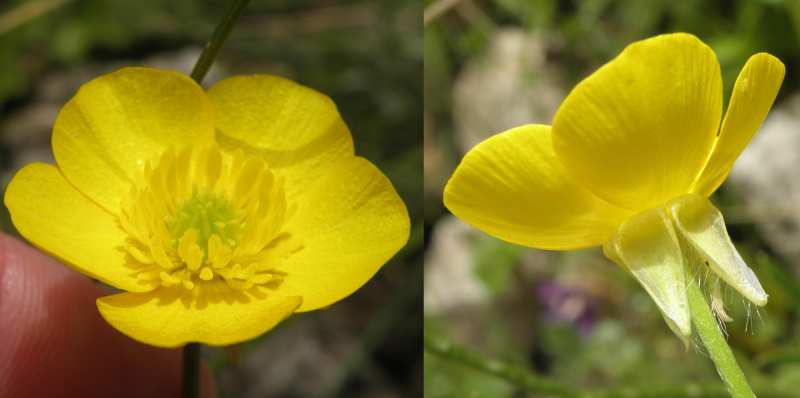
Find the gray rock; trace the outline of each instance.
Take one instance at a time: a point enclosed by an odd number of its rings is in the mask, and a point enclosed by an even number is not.
[[[760,130],[736,162],[727,182],[743,199],[745,211],[738,215],[736,211],[724,215],[733,222],[753,222],[766,241],[779,253],[794,264],[800,264],[800,179],[797,174],[800,169],[800,94],[794,94],[772,111]]]
[[[521,29],[506,28],[497,31],[491,39],[488,50],[483,56],[471,59],[455,81],[453,92],[453,114],[456,131],[456,142],[464,153],[481,141],[492,135],[522,124],[550,124],[555,111],[565,95],[556,69],[546,62],[545,44],[541,38]]]
[[[475,236],[481,232],[469,226],[453,216],[445,216],[436,225],[436,230],[425,258],[424,293],[424,309],[427,314],[437,314],[460,308],[483,303],[488,299],[489,294],[485,287],[476,277],[473,271],[472,260],[472,248]]]

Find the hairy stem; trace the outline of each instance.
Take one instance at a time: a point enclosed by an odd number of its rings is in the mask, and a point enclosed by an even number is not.
[[[730,395],[735,398],[754,398],[755,396],[737,362],[705,298],[703,290],[696,280],[691,280],[688,284],[688,298],[692,322],[700,338],[703,343]]]

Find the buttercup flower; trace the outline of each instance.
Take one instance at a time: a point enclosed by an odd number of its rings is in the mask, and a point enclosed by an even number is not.
[[[726,178],[734,162],[764,120],[776,96],[784,76],[784,66],[777,58],[763,52],[752,56],[739,74],[722,124],[722,86],[719,62],[711,49],[693,35],[678,33],[658,36],[631,44],[621,54],[577,85],[560,106],[551,126],[523,125],[494,136],[476,146],[464,158],[445,187],[444,203],[456,216],[491,235],[507,241],[540,249],[567,250],[603,245],[603,254],[634,276],[654,300],[671,329],[684,340],[692,331],[686,284],[692,276],[687,270],[708,269],[754,304],[764,306],[768,298],[754,273],[744,262],[730,241],[720,212],[707,199]],[[712,289],[712,306],[721,318],[726,318],[718,289]]]
[[[29,241],[79,271],[126,292],[99,298],[97,304],[102,316],[117,329],[135,339],[155,346],[174,347],[191,341],[223,346],[251,338],[268,330],[293,312],[311,311],[332,304],[359,288],[408,241],[409,225],[407,210],[387,178],[370,162],[354,155],[351,134],[330,98],[285,79],[263,75],[231,77],[213,86],[207,93],[186,75],[147,68],[125,68],[85,83],[60,112],[53,128],[52,147],[57,166],[39,163],[28,165],[16,174],[7,189],[5,201],[17,230]]]

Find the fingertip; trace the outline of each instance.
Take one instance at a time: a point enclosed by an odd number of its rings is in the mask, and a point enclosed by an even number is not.
[[[129,397],[152,396],[180,396],[181,361],[180,351],[157,348],[135,342],[110,327],[100,316],[95,305],[95,299],[109,293],[83,276],[59,264],[53,259],[6,235],[0,233],[0,331],[0,343],[5,348],[0,351],[0,396],[29,397],[83,397],[106,396]],[[204,377],[204,385],[213,393],[213,384],[210,375]]]

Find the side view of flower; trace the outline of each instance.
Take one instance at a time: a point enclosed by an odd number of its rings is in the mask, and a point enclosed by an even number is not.
[[[763,52],[750,57],[737,79],[723,119],[721,68],[713,50],[693,35],[680,33],[658,36],[630,44],[622,53],[578,84],[562,103],[550,125],[523,125],[494,136],[476,146],[464,158],[445,187],[444,204],[455,215],[488,234],[513,243],[547,250],[569,250],[602,245],[605,256],[630,273],[645,288],[674,332],[686,342],[693,330],[688,288],[694,277],[708,270],[757,306],[766,305],[768,297],[752,270],[746,265],[729,239],[722,216],[708,198],[726,178],[734,162],[763,122],[777,95],[785,73],[784,65],[776,58]],[[720,319],[726,319],[720,289],[711,287],[712,307]]]
[[[147,68],[125,68],[87,82],[59,113],[53,129],[52,147],[57,166],[35,163],[22,168],[9,184],[5,197],[14,225],[27,240],[77,270],[125,292],[98,298],[97,305],[103,317],[114,327],[136,340],[161,347],[176,347],[192,341],[223,346],[256,337],[295,312],[305,312],[328,306],[362,287],[406,242],[410,233],[407,209],[388,179],[372,163],[354,154],[352,136],[330,98],[286,79],[266,75],[238,76],[223,80],[206,91],[184,74]]]

